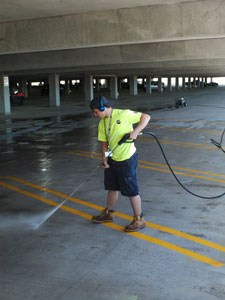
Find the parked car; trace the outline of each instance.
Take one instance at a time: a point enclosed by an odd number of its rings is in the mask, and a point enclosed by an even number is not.
[[[24,102],[25,96],[24,92],[19,92],[19,90],[14,88],[13,88],[10,93],[10,103],[13,105],[22,105]]]
[[[159,83],[158,81],[151,81],[151,90],[154,91],[158,91]],[[146,82],[143,83],[145,84],[140,85],[140,89],[141,87],[145,92],[146,90]],[[164,92],[165,88],[165,85],[162,81],[162,89]]]

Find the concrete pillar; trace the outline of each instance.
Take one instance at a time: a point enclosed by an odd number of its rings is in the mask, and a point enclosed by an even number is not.
[[[85,100],[86,101],[90,101],[94,98],[93,85],[93,75],[87,75],[86,77],[85,75],[84,84]]]
[[[150,95],[152,93],[152,89],[151,85],[152,77],[148,75],[146,77],[146,94]]]
[[[69,95],[71,90],[70,87],[70,80],[66,79],[65,82],[65,91],[66,95]]]
[[[49,74],[49,94],[50,106],[55,107],[59,107],[60,105],[60,97],[59,80],[59,75],[57,74]]]
[[[167,89],[170,93],[172,90],[171,77],[168,77],[168,85]]]
[[[196,77],[194,77],[193,80],[194,87],[196,87]]]
[[[178,92],[179,88],[179,77],[176,77],[176,89]]]
[[[81,78],[80,81],[80,89],[85,92],[85,78]]]
[[[119,78],[117,79],[118,83],[117,81],[118,90],[120,90],[122,89],[122,78],[117,77]]]
[[[100,92],[98,91],[100,91],[100,87],[101,83],[100,82],[100,78],[96,78],[96,91]]]
[[[134,76],[130,76],[129,79],[130,91],[130,95],[133,95],[134,96],[138,94],[137,85],[137,77],[136,75]]]
[[[191,77],[188,77],[188,88],[191,89]]]
[[[110,92],[111,98],[116,99],[118,98],[118,84],[117,86],[118,81],[116,76],[114,77],[110,77]]]
[[[160,76],[158,79],[158,92],[161,93],[162,93],[162,79]]]
[[[197,83],[199,89],[201,86],[200,82],[201,84],[200,79],[200,77],[198,77],[198,85]]]
[[[185,77],[182,77],[182,88],[184,91],[186,87],[185,86]]]
[[[202,76],[200,79],[200,87],[204,87],[203,78]]]
[[[31,85],[31,81],[28,81],[27,84],[28,95],[30,93],[32,89]]]
[[[24,97],[27,98],[28,96],[28,89],[26,80],[22,80],[21,85],[21,90],[24,94]]]
[[[11,112],[9,88],[9,77],[5,75],[1,74],[0,77],[0,114],[9,115]]]

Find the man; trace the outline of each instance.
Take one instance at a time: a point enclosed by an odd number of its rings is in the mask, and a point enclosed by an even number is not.
[[[104,178],[105,190],[108,190],[107,207],[98,215],[92,217],[92,222],[97,223],[112,222],[114,218],[114,211],[115,205],[118,199],[118,190],[123,195],[130,198],[131,203],[134,214],[133,221],[125,227],[125,232],[130,232],[137,231],[145,227],[145,222],[141,207],[141,199],[139,193],[137,178],[137,170],[138,158],[135,146],[133,141],[137,138],[138,134],[144,129],[150,120],[150,115],[129,110],[113,109],[113,105],[114,103],[101,96],[93,99],[90,105],[95,117],[96,115],[100,120],[98,128],[98,140],[102,142],[102,167],[105,169],[104,174]],[[126,133],[129,133],[129,137],[127,141],[118,146],[118,143]],[[134,130],[133,128],[133,124],[138,123]]]

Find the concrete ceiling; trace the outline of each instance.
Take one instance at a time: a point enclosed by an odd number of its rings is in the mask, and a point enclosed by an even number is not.
[[[39,18],[58,16],[95,11],[107,10],[114,9],[144,6],[166,4],[182,2],[193,2],[198,0],[80,0],[82,1],[74,0],[9,0],[0,0],[0,23],[7,22],[30,19]]]
[[[163,76],[195,76],[224,76],[225,72],[225,0],[80,0],[0,0],[0,62],[0,72],[13,76],[43,74],[57,72],[69,76],[73,74],[82,75],[89,74],[114,74],[122,76],[128,74]]]

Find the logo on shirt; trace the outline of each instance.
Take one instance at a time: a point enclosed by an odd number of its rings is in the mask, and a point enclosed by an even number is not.
[[[119,124],[121,123],[120,120],[117,120],[116,123]]]

